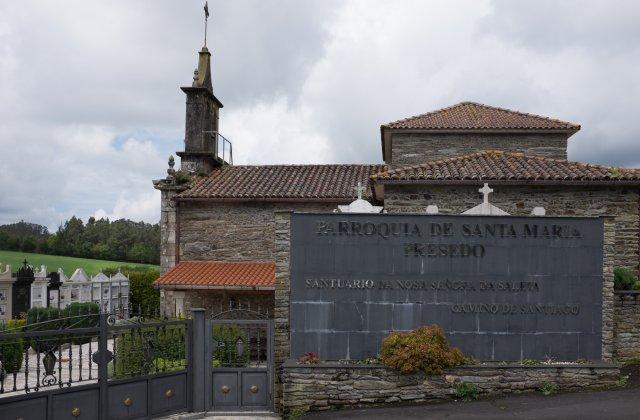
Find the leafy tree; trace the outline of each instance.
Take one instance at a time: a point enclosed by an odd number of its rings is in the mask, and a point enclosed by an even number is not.
[[[97,219],[91,216],[85,225],[82,220],[74,216],[60,225],[54,234],[50,234],[46,227],[22,221],[17,223],[0,226],[0,249],[29,252],[36,251],[47,254],[154,264],[159,264],[160,258],[160,228],[158,224],[150,224],[142,222],[135,222],[125,219],[111,221],[105,218]]]
[[[35,251],[36,247],[36,242],[33,237],[27,236],[23,239],[21,246],[21,251],[26,252],[31,252]]]

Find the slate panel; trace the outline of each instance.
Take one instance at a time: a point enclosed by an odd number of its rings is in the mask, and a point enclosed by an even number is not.
[[[391,330],[406,330],[427,324],[439,324],[465,353],[479,358],[517,360],[526,353],[531,358],[553,353],[557,359],[571,360],[579,357],[600,359],[602,283],[602,219],[594,218],[519,217],[333,214],[296,214],[292,215],[291,274],[291,356],[296,357],[307,351],[315,351],[324,359],[338,359],[371,357],[376,355],[382,338]],[[360,224],[360,231],[337,231],[319,235],[316,228],[319,221],[336,227],[340,222]],[[451,224],[450,236],[432,235],[431,228]],[[562,237],[541,234],[555,231],[559,225],[564,233]],[[512,227],[516,235],[491,235],[490,231],[509,233]],[[527,235],[527,229],[538,229],[538,238]],[[571,237],[565,227],[579,231],[579,237]],[[398,233],[384,236],[382,231]],[[481,236],[476,236],[476,224]]]

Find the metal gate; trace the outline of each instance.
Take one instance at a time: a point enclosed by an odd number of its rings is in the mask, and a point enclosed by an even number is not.
[[[271,410],[273,406],[273,320],[265,319],[211,319],[207,328],[210,339],[206,340],[210,347],[207,354],[211,354],[211,409],[217,411],[254,411]],[[256,313],[256,317],[263,316]]]

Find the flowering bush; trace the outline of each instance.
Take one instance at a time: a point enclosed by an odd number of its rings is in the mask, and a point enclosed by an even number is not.
[[[380,356],[381,363],[400,371],[403,375],[422,371],[427,374],[441,374],[443,369],[466,363],[466,359],[460,350],[449,345],[441,328],[436,325],[420,327],[410,332],[393,332],[383,340]]]
[[[312,352],[308,352],[303,355],[303,356],[299,357],[298,362],[298,363],[303,364],[316,364],[320,362],[319,358],[316,353]]]

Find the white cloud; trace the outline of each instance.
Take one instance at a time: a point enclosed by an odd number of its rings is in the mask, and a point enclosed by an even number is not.
[[[226,107],[221,112],[222,133],[233,141],[235,163],[381,162],[379,124],[469,99],[581,123],[584,128],[570,140],[569,158],[616,165],[640,165],[640,121],[635,115],[640,106],[640,71],[638,2],[617,1],[614,8],[604,1],[456,1],[274,1],[215,1],[209,33],[215,91]],[[183,148],[184,96],[177,86],[189,84],[202,40],[201,2],[131,1],[90,2],[69,0],[53,3],[29,1],[0,3],[0,216],[0,223],[24,219],[54,227],[69,216],[104,215],[158,221],[159,201],[150,180],[164,175],[167,155]]]
[[[321,130],[317,127],[312,110],[300,105],[292,107],[285,96],[279,95],[271,101],[259,101],[252,105],[229,112],[225,116],[222,126],[225,133],[233,133],[234,164],[313,163],[331,163],[331,140],[321,134]]]
[[[129,197],[122,193],[117,199],[111,211],[108,212],[101,208],[96,211],[92,216],[98,219],[103,218],[107,218],[111,220],[116,220],[122,218],[126,218],[134,220],[147,220],[151,217],[155,221],[159,220],[160,214],[160,209],[159,205],[160,195],[159,191],[154,191],[141,194],[135,197]]]

